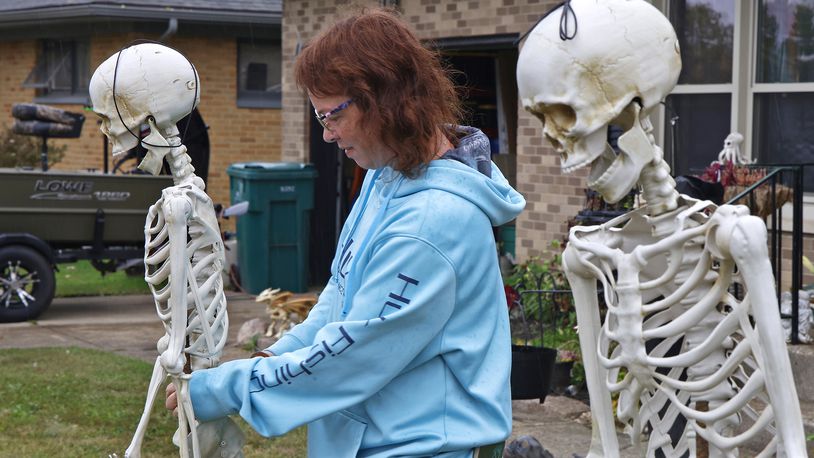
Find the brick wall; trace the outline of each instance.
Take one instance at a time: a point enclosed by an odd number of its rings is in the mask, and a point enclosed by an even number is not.
[[[215,203],[229,204],[229,180],[226,169],[230,163],[250,161],[278,161],[282,159],[281,122],[282,114],[280,109],[256,109],[238,108],[236,102],[237,66],[237,42],[236,38],[174,37],[167,43],[185,54],[197,67],[201,80],[201,102],[198,109],[209,128],[210,159],[207,191]],[[0,126],[10,126],[13,120],[10,113],[12,104],[32,101],[35,94],[33,89],[25,89],[20,86],[36,62],[37,42],[30,41],[0,42]],[[50,140],[53,145],[67,145],[65,156],[54,168],[60,170],[103,169],[103,137],[99,129],[99,121],[93,113],[86,112],[86,119],[80,139]],[[138,37],[133,35],[100,36],[95,34],[90,44],[90,67],[94,69],[122,46]],[[77,112],[83,109],[78,105],[54,105],[59,108]],[[224,229],[233,230],[233,221],[223,221]]]
[[[10,128],[12,123],[11,110],[13,104],[18,102],[31,101],[34,94],[34,90],[22,88],[21,84],[29,74],[36,61],[36,48],[35,43],[28,41],[13,41],[9,42],[0,42],[0,129]]]
[[[583,206],[584,175],[566,177],[561,174],[556,155],[542,140],[540,123],[518,106],[517,163],[517,189],[528,199],[528,206],[517,221],[516,253],[521,260],[546,253],[551,241],[564,238],[568,220]],[[421,39],[428,39],[513,33],[524,34],[556,1],[544,0],[401,0],[400,5],[404,17],[414,28]],[[284,7],[283,36],[284,73],[283,78],[283,157],[292,160],[308,160],[308,141],[307,120],[311,112],[306,99],[297,89],[293,81],[293,62],[297,42],[305,43],[335,19],[337,12],[345,10],[349,2],[322,0],[286,0]],[[376,1],[362,2],[363,5],[378,5]]]

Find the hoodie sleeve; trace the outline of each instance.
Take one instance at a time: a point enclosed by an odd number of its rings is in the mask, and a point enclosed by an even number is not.
[[[279,436],[296,427],[359,403],[373,395],[405,369],[442,331],[453,310],[456,287],[456,276],[451,261],[425,240],[410,236],[396,236],[385,240],[373,251],[345,320],[327,324],[317,331],[310,346],[274,357],[232,361],[215,368],[193,372],[190,384],[192,402],[198,419],[206,421],[238,412],[262,436]]]
[[[314,341],[314,337],[318,330],[322,328],[328,321],[331,309],[334,307],[338,296],[335,282],[331,279],[323,290],[319,297],[318,302],[312,308],[304,321],[288,331],[276,342],[265,350],[277,355],[293,351],[308,346]]]

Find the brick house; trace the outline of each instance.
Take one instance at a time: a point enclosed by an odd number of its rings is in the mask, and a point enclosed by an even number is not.
[[[199,112],[208,128],[210,154],[207,190],[215,202],[229,203],[229,179],[225,170],[230,163],[255,160],[276,161],[281,157],[281,123],[280,50],[282,11],[282,0],[122,0],[113,2],[96,0],[9,0],[0,2],[0,129],[9,127],[12,121],[11,105],[23,102],[47,104],[78,113],[89,104],[88,81],[94,69],[105,59],[135,39],[159,40],[179,50],[195,64],[200,73],[202,94]],[[96,116],[86,111],[87,118],[80,138],[48,142],[68,145],[64,159],[53,168],[65,170],[90,169],[102,170],[104,141]]]
[[[542,137],[539,121],[524,111],[518,102],[514,71],[519,45],[515,43],[557,0],[285,0],[234,0],[120,0],[114,3],[92,0],[10,0],[0,3],[0,128],[10,123],[12,103],[36,101],[79,112],[88,99],[81,82],[104,59],[135,38],[161,38],[187,55],[198,66],[202,79],[201,115],[209,128],[211,154],[208,190],[216,202],[228,203],[228,177],[224,171],[229,163],[253,160],[313,162],[319,171],[312,234],[312,281],[319,283],[327,270],[338,228],[348,204],[355,172],[339,150],[324,143],[307,99],[294,86],[292,70],[297,49],[353,4],[376,6],[384,3],[398,7],[421,38],[437,47],[451,65],[466,76],[458,83],[466,85],[472,125],[482,128],[493,140],[493,158],[529,203],[516,222],[515,252],[519,261],[548,253],[550,242],[565,237],[569,220],[584,206],[585,171],[563,176],[558,159]],[[652,0],[672,20],[681,41],[685,71],[668,102],[670,113],[663,108],[653,117],[657,137],[677,175],[690,173],[717,157],[723,138],[732,130],[745,134],[744,153],[763,162],[814,163],[814,114],[805,107],[814,106],[814,71],[809,56],[814,34],[802,19],[812,1]],[[102,168],[102,138],[92,117],[78,140],[66,140],[69,150],[57,169]],[[808,167],[806,185],[804,224],[806,233],[814,234],[814,174],[814,167]],[[58,72],[59,58],[68,55],[74,67],[86,68],[88,72]],[[814,239],[807,237],[803,252],[814,259]],[[52,69],[53,80],[36,76],[39,68]],[[677,129],[669,122],[674,113],[680,117]]]
[[[680,38],[685,69],[676,89],[667,99],[668,109],[662,108],[653,117],[657,139],[676,175],[693,173],[716,158],[728,133],[738,131],[746,137],[742,148],[746,154],[764,163],[814,163],[814,110],[814,64],[807,57],[814,53],[814,28],[809,24],[814,2],[712,0],[698,3],[690,0],[652,0],[653,4],[670,18]],[[514,70],[519,47],[514,41],[532,27],[541,15],[560,2],[549,0],[381,0],[355,3],[370,6],[385,4],[398,7],[420,37],[438,48],[454,68],[466,74],[467,102],[473,113],[471,124],[483,129],[494,140],[493,157],[529,203],[516,222],[516,255],[521,261],[533,256],[547,255],[551,241],[564,239],[569,221],[585,205],[586,170],[568,176],[560,172],[559,160],[542,136],[540,122],[522,109],[518,101]],[[318,162],[321,155],[335,156],[336,148],[322,143],[320,127],[314,123],[310,105],[293,83],[292,66],[296,50],[352,5],[347,0],[286,0],[283,21],[283,158]],[[806,167],[804,226],[806,234],[814,234],[814,167]],[[809,258],[814,258],[814,238],[807,236],[803,248]],[[791,244],[787,238],[783,245],[783,260],[789,260]],[[680,118],[677,128],[673,128],[670,119],[676,113]],[[791,228],[790,211],[785,229]]]

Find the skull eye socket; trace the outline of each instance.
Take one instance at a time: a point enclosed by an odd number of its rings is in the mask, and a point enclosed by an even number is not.
[[[99,118],[101,122],[100,130],[103,134],[107,135],[110,131],[111,123],[110,119],[108,117],[97,112],[94,113],[99,117]]]
[[[556,124],[560,131],[568,131],[576,124],[576,113],[570,106],[562,104],[554,104],[546,107],[544,111],[546,117],[548,117],[552,123]]]
[[[576,113],[574,109],[567,105],[563,104],[552,104],[548,105],[543,103],[539,103],[533,106],[527,106],[526,110],[540,120],[543,125],[549,124],[550,128],[564,135],[573,128],[576,123]]]
[[[544,127],[546,122],[545,117],[541,112],[531,110],[527,110],[536,117],[542,124]]]

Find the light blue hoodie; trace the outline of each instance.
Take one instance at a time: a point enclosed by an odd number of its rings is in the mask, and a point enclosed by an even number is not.
[[[492,228],[516,218],[526,203],[488,159],[488,142],[480,131],[470,130],[459,146],[442,159],[432,161],[419,177],[412,180],[388,168],[368,172],[360,196],[342,231],[330,279],[309,317],[268,349],[277,356],[227,362],[216,368],[194,372],[189,386],[196,416],[203,421],[238,413],[263,436],[278,436],[308,422],[308,456],[321,458],[419,456],[472,457],[472,448],[505,440],[511,431],[510,372],[511,355],[508,316]]]

